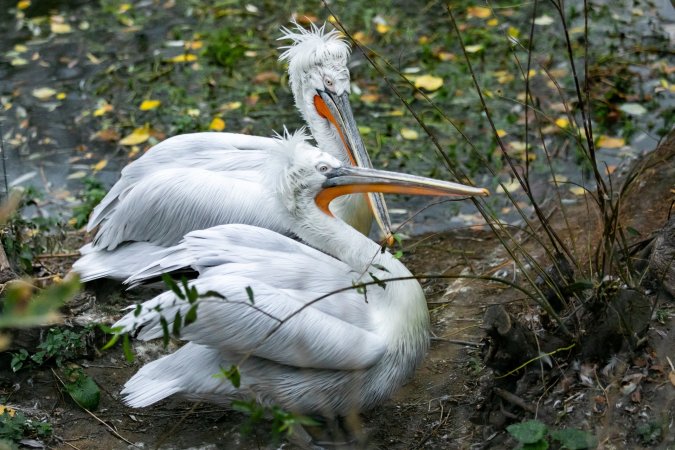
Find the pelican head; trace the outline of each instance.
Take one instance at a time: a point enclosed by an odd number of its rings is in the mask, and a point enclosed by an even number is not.
[[[326,24],[320,27],[312,24],[309,30],[302,27],[295,22],[295,29],[282,28],[282,40],[291,40],[292,44],[281,48],[285,50],[279,60],[288,62],[289,82],[294,95],[296,105],[307,123],[320,148],[345,164],[368,168],[372,165],[354,118],[349,101],[350,85],[350,76],[347,64],[350,53],[350,47],[341,37],[337,30],[326,31]],[[389,243],[393,241],[389,216],[384,199],[380,193],[369,193],[368,198],[373,217]]]
[[[486,196],[490,194],[487,189],[418,176],[354,166],[344,163],[331,155],[308,144],[304,132],[300,131],[293,134],[286,133],[284,137],[279,137],[279,142],[282,148],[279,154],[283,161],[273,167],[284,169],[277,172],[278,193],[291,215],[298,218],[307,216],[309,210],[318,208],[325,216],[334,217],[329,208],[329,203],[339,196],[357,193],[390,193],[415,195],[457,197]]]

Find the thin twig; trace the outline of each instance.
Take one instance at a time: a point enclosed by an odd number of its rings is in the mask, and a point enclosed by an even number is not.
[[[527,402],[520,397],[510,392],[500,388],[494,387],[493,389],[496,394],[503,399],[517,406],[526,411],[536,414],[537,410],[535,406]]]

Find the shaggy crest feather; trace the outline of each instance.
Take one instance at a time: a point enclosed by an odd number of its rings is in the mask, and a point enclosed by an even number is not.
[[[331,60],[336,64],[345,66],[350,53],[350,47],[341,36],[338,30],[326,31],[326,24],[320,27],[312,23],[310,29],[306,29],[293,20],[295,28],[291,29],[285,27],[281,28],[282,35],[278,40],[289,39],[293,41],[291,45],[279,47],[285,51],[279,56],[279,61],[288,61],[290,72],[301,72],[306,70],[310,67]]]

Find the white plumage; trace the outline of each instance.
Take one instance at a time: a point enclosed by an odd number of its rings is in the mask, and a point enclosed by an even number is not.
[[[132,284],[187,265],[200,271],[200,276],[189,284],[202,293],[214,291],[225,297],[211,296],[198,300],[197,321],[183,327],[179,338],[189,342],[176,352],[144,366],[124,387],[125,402],[134,407],[146,406],[174,394],[190,399],[226,404],[237,398],[254,398],[265,404],[276,404],[291,411],[328,416],[343,415],[369,408],[384,400],[414,372],[428,348],[429,316],[420,283],[413,279],[386,282],[386,286],[368,285],[365,294],[352,289],[315,301],[319,297],[357,283],[412,276],[402,263],[375,243],[340,220],[325,213],[322,203],[346,190],[360,192],[373,191],[444,195],[486,195],[486,190],[387,172],[349,167],[295,138],[281,141],[274,170],[265,174],[269,195],[277,198],[294,230],[307,245],[267,229],[241,224],[229,224],[189,233],[179,245],[160,251],[148,266],[128,280]],[[169,330],[176,317],[185,317],[192,305],[168,291],[143,304],[142,308],[129,313],[115,325],[128,332],[139,328],[139,339],[152,339],[162,336],[161,317],[168,321]],[[225,379],[212,376],[234,364],[240,365],[241,387],[237,389]],[[253,305],[248,292],[253,292]]]

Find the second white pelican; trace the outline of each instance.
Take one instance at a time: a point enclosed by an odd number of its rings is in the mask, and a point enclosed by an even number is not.
[[[273,216],[279,208],[268,208],[249,202],[249,191],[228,192],[229,186],[219,183],[224,179],[235,178],[259,184],[263,169],[276,145],[272,138],[229,133],[204,132],[175,136],[160,143],[123,169],[120,179],[93,212],[88,225],[89,232],[99,226],[93,242],[81,250],[92,260],[96,254],[101,260],[114,258],[117,249],[124,253],[126,264],[133,264],[133,255],[123,249],[124,244],[130,242],[146,242],[162,246],[176,245],[187,232],[227,223],[244,223],[265,227],[287,235],[295,234],[282,216]],[[289,78],[296,104],[320,147],[343,163],[367,167],[372,166],[353,118],[349,102],[350,82],[347,64],[350,48],[334,30],[329,32],[315,26],[309,31],[299,26],[293,31],[283,28],[283,38],[293,41],[279,58],[288,62]],[[340,198],[330,207],[334,213],[366,235],[370,231],[373,216],[385,235],[390,235],[389,218],[383,198],[379,195],[370,195],[370,205],[363,194]]]
[[[429,343],[429,317],[424,294],[416,279],[388,281],[366,287],[366,291],[348,290],[330,296],[329,293],[360,283],[412,276],[398,259],[330,213],[328,205],[334,198],[349,193],[375,192],[449,196],[488,195],[486,190],[443,181],[346,165],[332,156],[306,144],[300,135],[279,142],[280,147],[273,155],[278,161],[264,178],[270,195],[276,196],[304,244],[270,230],[242,224],[223,225],[190,233],[179,245],[165,250],[144,270],[127,281],[132,283],[188,265],[198,269],[201,275],[190,283],[199,293],[217,292],[196,302],[196,319],[180,329],[180,339],[189,342],[176,352],[146,365],[124,385],[124,402],[135,407],[147,406],[172,395],[228,405],[234,399],[255,399],[264,404],[275,404],[293,412],[335,417],[367,409],[386,399],[410,376],[423,359]],[[170,290],[144,303],[115,324],[124,332],[140,331],[137,337],[144,340],[157,338],[194,307]],[[212,376],[237,364],[242,377],[239,389],[224,379]]]

